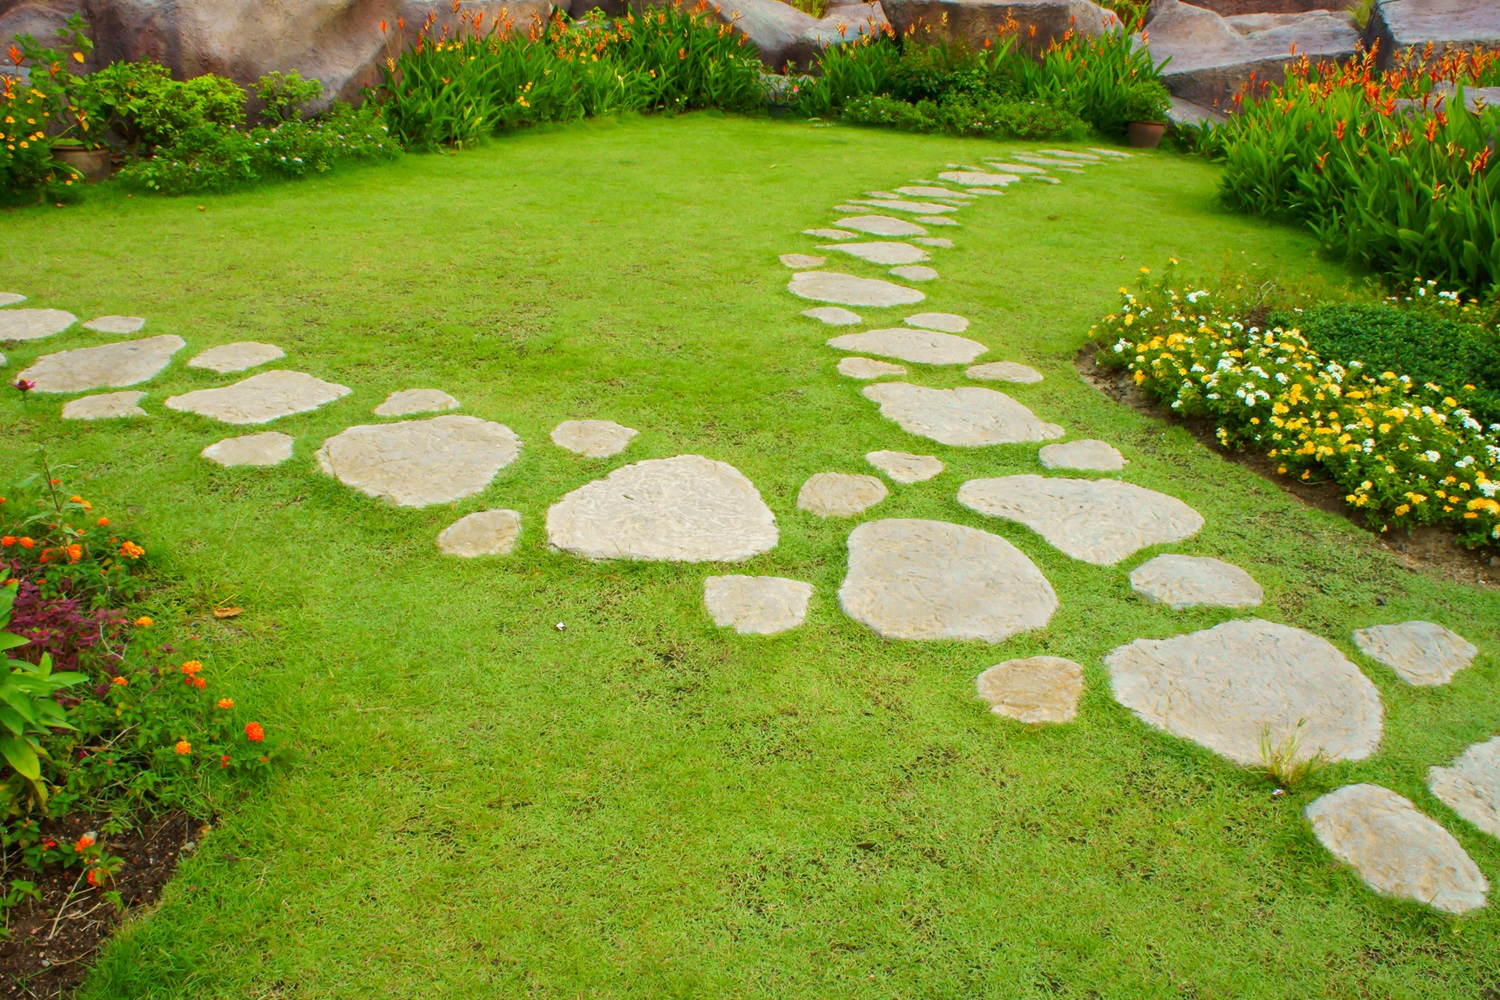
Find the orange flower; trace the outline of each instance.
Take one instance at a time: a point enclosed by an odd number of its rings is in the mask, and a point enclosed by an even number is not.
[[[71,562],[76,562],[81,558],[82,552],[82,547],[75,543],[68,546],[66,550]]]
[[[99,868],[94,868],[89,870],[87,877],[87,881],[89,885],[97,887],[102,885],[108,879],[108,874],[106,870]]]
[[[33,548],[35,544],[34,540],[29,537],[22,537],[18,539],[18,543],[23,548],[28,550]]]
[[[195,688],[202,689],[206,687],[206,680],[196,677],[185,678],[185,683]]]
[[[190,754],[192,750],[191,744],[185,739],[180,739],[175,745],[174,750],[179,755],[185,756]]]
[[[145,550],[139,546],[127,540],[121,545],[120,554],[131,559],[135,559],[143,555]]]
[[[258,722],[252,721],[245,726],[245,734],[248,739],[253,742],[259,742],[263,740],[264,736],[264,729]]]
[[[233,699],[227,698],[221,698],[217,703],[217,707],[225,710],[232,709],[234,705]]]
[[[0,546],[9,547],[17,543],[17,538],[14,536],[7,535],[0,538]]]
[[[142,616],[134,621],[134,625],[144,628],[146,627],[150,627],[154,624],[153,619],[147,616]]]
[[[108,526],[110,522],[107,517],[102,517],[97,520],[97,525],[103,527]]]
[[[128,686],[128,681],[125,677],[117,676],[112,679],[111,683],[115,685],[124,686]]]
[[[196,675],[203,670],[203,665],[198,660],[190,660],[183,663],[180,669],[182,673],[191,677]]]
[[[95,843],[94,837],[85,834],[78,839],[75,848],[75,852],[81,853]]]

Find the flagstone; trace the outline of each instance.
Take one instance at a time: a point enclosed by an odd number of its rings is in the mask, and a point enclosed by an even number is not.
[[[238,372],[286,357],[285,352],[277,346],[258,342],[248,341],[231,343],[207,349],[188,361],[188,367],[205,369],[221,373]]]
[[[432,389],[412,389],[392,392],[385,400],[372,411],[377,416],[405,416],[420,413],[445,411],[460,408],[461,404],[458,400],[442,390]]]
[[[420,507],[452,501],[481,492],[519,455],[521,442],[516,434],[504,425],[465,415],[443,415],[424,419],[350,427],[325,441],[316,456],[323,471],[358,491],[406,507]]]
[[[795,274],[787,287],[793,294],[806,299],[849,306],[884,307],[915,303],[925,299],[925,294],[918,290],[877,279],[862,278],[836,272],[816,271],[803,271]]]
[[[930,480],[942,472],[945,466],[940,460],[932,456],[919,455],[898,451],[882,450],[869,453],[865,456],[868,462],[896,482],[906,484]]]
[[[798,495],[797,507],[825,518],[833,516],[852,517],[877,504],[888,496],[888,490],[882,481],[870,475],[829,472],[815,474],[804,483]]]
[[[255,375],[229,386],[195,391],[168,398],[165,405],[174,410],[194,413],[227,423],[240,425],[265,423],[290,415],[317,409],[350,393],[351,388],[296,371],[272,370]]]
[[[1078,704],[1085,683],[1082,666],[1071,660],[1050,656],[1036,656],[1005,661],[986,670],[975,679],[978,696],[991,704],[991,713],[1010,717],[1027,724],[1067,722],[1076,717]]]
[[[135,341],[125,341],[43,355],[17,377],[36,383],[33,391],[48,393],[76,392],[99,388],[131,386],[151,379],[168,365],[173,354],[186,344],[181,338],[173,335],[164,335]]]
[[[147,394],[139,391],[124,391],[83,397],[65,403],[61,411],[61,419],[76,420],[90,420],[143,417],[149,415],[137,404]]]
[[[976,365],[968,368],[965,373],[967,377],[978,380],[1001,381],[1022,384],[1033,384],[1043,381],[1043,376],[1033,368],[1015,362],[1002,361]]]
[[[77,316],[58,309],[26,309],[6,309],[0,312],[0,341],[20,341],[45,338],[64,331],[77,321]]]
[[[905,375],[908,371],[904,366],[862,357],[845,357],[838,362],[837,369],[840,373],[848,377],[865,380],[894,375]]]
[[[704,582],[704,604],[715,624],[721,627],[733,627],[738,634],[759,635],[776,634],[799,626],[803,623],[814,588],[810,583],[784,578],[767,576],[725,575],[707,577]]]
[[[521,532],[521,515],[517,511],[506,509],[492,509],[468,514],[447,527],[437,536],[436,545],[442,553],[463,558],[474,558],[489,555],[507,555],[514,551]]]
[[[1061,427],[1040,420],[1026,407],[1003,393],[983,388],[933,389],[901,382],[868,385],[863,391],[864,395],[879,404],[882,415],[897,422],[907,432],[926,437],[944,444],[972,447],[1046,440],[1062,436],[1064,432]]]
[[[608,420],[563,421],[550,433],[553,444],[586,457],[599,458],[612,456],[625,450],[639,431]]]
[[[250,466],[264,467],[277,465],[293,457],[294,439],[288,435],[277,432],[262,432],[222,440],[204,448],[199,455],[204,458],[226,467]]]

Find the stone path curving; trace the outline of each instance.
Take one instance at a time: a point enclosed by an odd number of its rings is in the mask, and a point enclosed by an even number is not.
[[[865,396],[879,404],[882,415],[897,422],[904,431],[950,445],[972,447],[1042,441],[1062,436],[1063,428],[1041,420],[1026,407],[1005,394],[982,388],[933,389],[902,382],[890,382],[868,386],[863,391]]]
[[[144,328],[146,322],[144,318],[114,315],[106,315],[82,324],[83,329],[102,334],[121,335],[133,334]]]
[[[926,297],[923,292],[877,279],[862,278],[840,273],[813,270],[796,273],[788,284],[787,289],[801,298],[847,306],[887,307],[920,302]]]
[[[816,307],[802,311],[801,315],[817,320],[828,325],[840,326],[855,325],[862,322],[861,317],[852,311],[837,306]]]
[[[868,200],[856,200],[856,204],[888,211],[895,211],[911,213],[920,216],[940,216],[946,213],[951,213],[958,210],[955,206],[933,202],[918,202],[903,200],[870,199]]]
[[[495,509],[468,514],[447,527],[437,536],[436,545],[442,553],[465,558],[473,558],[489,555],[508,555],[514,550],[521,532],[521,516],[517,511],[506,509]]]
[[[68,393],[106,387],[131,386],[151,379],[169,364],[172,356],[186,344],[179,336],[165,335],[136,341],[119,342],[44,355],[17,376],[36,383],[33,391],[47,393]]]
[[[66,330],[76,322],[77,318],[74,314],[55,309],[6,309],[0,312],[0,341],[20,341],[45,338]]]
[[[997,186],[1001,187],[1020,182],[1020,177],[1013,173],[999,173],[968,171],[946,171],[939,174],[939,179],[962,185],[979,187],[988,186]]]
[[[720,627],[732,627],[740,635],[767,635],[779,633],[799,626],[803,623],[814,587],[805,582],[780,577],[727,575],[707,577],[704,582],[704,604],[713,621]]]
[[[1042,175],[1046,173],[1046,169],[1037,165],[1022,163],[1018,164],[995,160],[985,160],[986,164],[1003,173],[1014,176],[1031,175]]]
[[[1435,766],[1428,771],[1427,784],[1433,794],[1475,827],[1496,838],[1500,838],[1500,735],[1470,747],[1448,767]]]
[[[853,378],[867,380],[890,376],[903,376],[907,374],[907,370],[904,366],[862,357],[848,357],[840,360],[836,367],[840,374]]]
[[[138,405],[146,394],[139,391],[124,391],[83,397],[64,404],[61,411],[61,419],[76,420],[89,420],[146,417],[148,413]]]
[[[1129,577],[1131,587],[1150,603],[1163,603],[1175,611],[1198,606],[1233,607],[1256,607],[1262,603],[1264,596],[1261,586],[1243,569],[1213,558],[1163,553],[1133,570]]]
[[[1084,687],[1084,677],[1081,665],[1068,659],[1048,655],[1006,661],[986,670],[975,679],[978,696],[990,704],[992,713],[1009,717],[1028,724],[1067,722],[1076,717],[1078,703]]]
[[[324,442],[316,456],[323,471],[362,493],[389,501],[397,506],[420,507],[449,502],[483,491],[498,473],[518,457],[522,441],[507,426],[470,416],[446,415],[424,419],[350,427]]]
[[[251,377],[229,386],[195,391],[168,398],[166,404],[168,408],[182,412],[191,412],[227,423],[240,425],[265,423],[293,414],[315,410],[350,393],[350,388],[295,371],[271,370]]]
[[[923,312],[906,317],[903,321],[908,326],[941,332],[958,334],[966,331],[970,323],[965,317],[951,313]]]
[[[969,192],[954,191],[943,187],[923,185],[909,185],[896,188],[896,194],[919,198],[935,198],[941,200],[953,200],[962,203],[975,197]]]
[[[868,462],[896,482],[906,484],[930,480],[942,472],[945,466],[940,460],[932,456],[919,455],[898,451],[883,450],[868,453],[865,457]]]
[[[972,379],[986,381],[1003,381],[1020,384],[1034,384],[1043,381],[1041,373],[1028,366],[1012,362],[1001,361],[972,366],[965,371],[965,375]]]
[[[840,243],[819,245],[819,249],[837,251],[874,264],[883,265],[895,265],[912,264],[930,259],[930,253],[909,243],[890,241],[870,241],[868,242]],[[824,263],[821,258],[818,263]]]
[[[225,439],[205,447],[200,453],[202,457],[225,467],[237,467],[241,466],[266,467],[278,465],[290,459],[293,455],[294,439],[286,434],[275,432],[264,432]]]
[[[888,492],[883,482],[869,475],[830,472],[815,474],[804,483],[798,494],[797,507],[823,517],[853,517],[887,498]]]
[[[928,231],[921,226],[912,222],[888,216],[865,214],[837,220],[835,225],[843,229],[881,236],[926,236]]]
[[[1457,634],[1434,623],[1423,621],[1409,621],[1401,624],[1379,625],[1353,632],[1353,641],[1362,652],[1391,668],[1407,683],[1419,686],[1436,686],[1448,683],[1457,672],[1469,666],[1478,654],[1477,648]]]
[[[1122,471],[1127,463],[1122,454],[1108,443],[1093,439],[1081,439],[1065,443],[1048,445],[1040,449],[1038,456],[1040,463],[1049,470],[1058,469],[1093,471]]]
[[[378,416],[404,416],[428,412],[441,412],[460,408],[460,402],[448,393],[435,389],[412,389],[393,392],[381,404],[374,408],[373,413]]]
[[[840,350],[873,354],[910,362],[933,365],[965,364],[987,351],[985,345],[972,340],[944,333],[900,328],[890,328],[837,336],[827,341],[828,345]]]
[[[639,431],[608,420],[563,421],[551,432],[551,441],[560,447],[586,457],[599,458],[612,456],[625,450]]]
[[[220,373],[227,373],[245,370],[285,357],[285,352],[277,346],[253,341],[226,344],[205,350],[188,361],[188,367],[205,369]]]

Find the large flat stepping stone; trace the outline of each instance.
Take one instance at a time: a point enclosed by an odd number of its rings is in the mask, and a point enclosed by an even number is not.
[[[404,416],[427,412],[438,412],[458,409],[461,405],[458,400],[442,390],[432,389],[413,389],[393,392],[379,405],[372,412],[379,416]]]
[[[1256,619],[1230,621],[1214,628],[1164,640],[1140,639],[1111,651],[1104,659],[1115,698],[1145,723],[1195,742],[1247,767],[1263,764],[1262,739],[1278,748],[1296,740],[1294,759],[1307,760],[1320,751],[1331,760],[1361,760],[1377,750],[1382,731],[1382,707],[1377,689],[1335,646],[1320,637],[1292,627]]]
[[[893,519],[864,523],[849,534],[849,569],[838,596],[845,613],[885,638],[911,640],[980,640],[998,644],[1016,633],[1044,627],[1059,604],[1055,593],[1043,574],[1021,551],[1003,538],[969,527],[929,520]]]
[[[277,346],[258,342],[248,341],[227,344],[207,349],[188,361],[188,367],[205,369],[220,373],[238,372],[285,357],[285,352]]]
[[[840,360],[836,369],[843,375],[857,379],[868,380],[889,376],[907,374],[907,370],[904,366],[862,357],[848,357]]]
[[[848,230],[832,228],[813,228],[802,231],[805,234],[820,238],[837,240],[852,239],[857,237],[858,233]]]
[[[286,434],[275,432],[264,432],[225,439],[205,447],[199,455],[224,467],[268,467],[278,465],[290,459],[293,455],[294,439]]]
[[[1466,820],[1488,834],[1500,838],[1500,735],[1470,747],[1448,767],[1434,767],[1429,770],[1427,784],[1433,794]]]
[[[940,460],[932,456],[919,455],[898,451],[883,450],[868,453],[865,457],[868,462],[896,482],[906,484],[930,480],[942,472],[945,466]]]
[[[240,425],[265,423],[292,414],[314,410],[350,393],[350,388],[295,371],[273,370],[250,377],[230,386],[196,391],[168,398],[165,403],[169,408],[183,412],[191,412],[227,423]]]
[[[1477,648],[1452,631],[1434,623],[1423,621],[1410,621],[1400,624],[1380,625],[1354,631],[1353,638],[1356,646],[1365,654],[1390,667],[1407,683],[1419,686],[1435,686],[1448,683],[1456,673],[1470,665],[1478,653]]]
[[[788,290],[802,298],[848,306],[887,307],[920,302],[927,296],[921,291],[881,280],[857,277],[840,273],[813,270],[796,273],[788,284]]]
[[[58,309],[7,309],[0,313],[0,341],[20,341],[44,338],[62,332],[75,323],[78,318],[72,314]]]
[[[425,419],[374,425],[356,425],[327,440],[316,454],[322,469],[350,487],[371,496],[389,500],[397,506],[420,507],[456,500],[485,490],[497,473],[516,459],[522,444],[516,434],[504,425],[469,416],[445,415]]]
[[[879,199],[857,200],[857,204],[888,211],[898,211],[911,213],[924,216],[940,216],[944,213],[952,213],[958,210],[955,206],[931,202],[917,202],[899,199],[893,200]]]
[[[137,404],[147,394],[139,391],[125,391],[84,397],[67,402],[62,408],[61,419],[78,420],[89,420],[146,417],[147,413]]]
[[[0,292],[0,307],[15,305],[23,302],[27,300],[27,296],[18,293],[4,292]]]
[[[887,216],[869,214],[854,216],[837,220],[835,225],[848,230],[883,236],[925,236],[928,232],[921,225],[905,220]]]
[[[1105,442],[1094,439],[1082,439],[1064,443],[1045,446],[1039,450],[1039,460],[1045,468],[1093,471],[1121,471],[1127,463],[1123,456],[1117,449]]]
[[[952,249],[954,246],[953,240],[939,237],[913,237],[911,242],[921,245],[947,249]]]
[[[179,336],[166,335],[134,341],[120,342],[44,355],[18,376],[36,383],[33,391],[55,393],[74,392],[106,387],[120,387],[134,385],[154,377],[168,365],[173,354],[186,344]]]
[[[937,186],[911,185],[896,188],[896,194],[919,198],[936,198],[942,200],[954,200],[962,203],[971,200],[974,196],[968,192],[960,192]]]
[[[969,319],[956,314],[933,312],[923,312],[905,318],[903,322],[909,326],[924,329],[955,334],[965,332],[969,325]]]
[[[988,350],[986,346],[973,340],[939,332],[898,328],[890,328],[837,336],[828,340],[828,345],[840,350],[874,354],[911,362],[936,365],[968,363]]]
[[[843,326],[859,324],[862,320],[859,315],[849,310],[839,307],[824,306],[826,307],[816,307],[802,311],[801,315],[815,319],[828,325]]]
[[[978,513],[1014,520],[1036,531],[1050,544],[1073,558],[1098,565],[1112,565],[1146,547],[1185,540],[1203,528],[1203,518],[1185,503],[1167,495],[1113,479],[1094,480],[1020,475],[968,481],[959,490],[958,501]]]
[[[921,282],[935,280],[939,277],[939,273],[933,268],[923,265],[905,265],[889,269],[889,273],[904,280]]]
[[[1007,174],[1016,175],[1041,175],[1046,173],[1045,168],[1031,164],[1018,164],[999,161],[985,161],[992,167]]]
[[[946,171],[939,174],[939,179],[966,186],[979,187],[1001,187],[1020,182],[1020,177],[1014,174],[967,171]]]
[[[1150,603],[1162,603],[1175,610],[1199,606],[1234,607],[1255,607],[1261,604],[1264,596],[1262,587],[1243,569],[1217,559],[1174,554],[1163,554],[1152,559],[1133,570],[1129,577],[1132,588]]]
[[[608,457],[622,452],[637,434],[636,430],[608,420],[563,421],[551,432],[551,441],[560,447],[586,457],[597,458]]]
[[[1007,661],[987,669],[975,679],[979,697],[990,703],[992,713],[1013,718],[1027,724],[1067,722],[1076,717],[1078,703],[1084,687],[1083,667],[1074,661],[1052,656],[1036,656]]]
[[[930,259],[930,254],[921,248],[905,242],[883,241],[872,241],[821,245],[818,249],[835,250],[874,264],[887,265],[911,264]]]
[[[809,478],[799,491],[797,507],[825,518],[832,516],[852,517],[877,504],[889,494],[882,481],[870,475],[838,473],[818,473]]]
[[[1363,882],[1382,895],[1412,900],[1446,913],[1459,914],[1485,905],[1489,882],[1455,838],[1437,822],[1419,812],[1409,800],[1391,790],[1372,784],[1348,785],[1311,802],[1304,811],[1319,841],[1334,855],[1354,868]]]
[[[466,515],[439,533],[436,540],[437,547],[445,554],[466,558],[472,558],[489,555],[508,555],[515,549],[521,530],[521,516],[517,511],[506,509],[493,509]]]
[[[946,226],[960,226],[961,224],[955,220],[938,216],[919,216],[914,220],[925,225]]]
[[[1005,394],[984,388],[931,389],[902,382],[872,384],[863,390],[865,396],[879,404],[882,415],[893,420],[907,432],[950,445],[972,447],[1042,441],[1063,436],[1062,427],[1039,420],[1028,408]]]
[[[773,549],[779,541],[775,518],[752,483],[731,465],[696,455],[682,455],[671,458],[642,461],[622,468],[571,492],[550,508],[547,517],[547,536],[551,546],[585,558],[685,562],[742,561]]]
[[[818,267],[826,263],[827,258],[822,256],[816,256],[797,253],[788,253],[779,256],[779,260],[784,266],[794,269],[808,269]]]
[[[84,329],[94,332],[113,335],[124,335],[139,332],[145,325],[145,318],[115,315],[107,315],[82,324]]]
[[[1022,364],[1005,361],[1000,361],[973,366],[965,370],[966,376],[972,379],[987,381],[1003,381],[1020,384],[1034,384],[1043,381],[1043,376],[1035,369]]]
[[[803,624],[814,587],[809,583],[780,577],[735,575],[706,577],[704,584],[704,604],[715,624],[721,627],[733,627],[738,634],[770,635],[789,630]]]

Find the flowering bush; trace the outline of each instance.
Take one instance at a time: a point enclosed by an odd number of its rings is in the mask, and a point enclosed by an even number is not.
[[[102,129],[90,112],[90,105],[77,94],[81,79],[66,70],[69,57],[54,49],[41,47],[30,35],[18,35],[6,50],[12,72],[0,74],[0,193],[8,200],[42,193],[50,186],[71,187],[75,175],[52,160],[52,146],[62,143],[92,147],[99,143]],[[67,44],[72,60],[81,63],[92,49],[82,16],[74,13],[58,33]]]
[[[1418,384],[1407,374],[1321,358],[1297,329],[1262,329],[1242,319],[1231,294],[1199,290],[1183,293],[1172,287],[1170,271],[1155,284],[1144,277],[1136,294],[1122,288],[1121,307],[1095,328],[1103,363],[1130,369],[1138,386],[1180,415],[1211,419],[1224,446],[1260,450],[1278,462],[1278,472],[1308,480],[1327,477],[1346,490],[1346,502],[1363,511],[1370,523],[1382,529],[1437,523],[1455,528],[1469,545],[1500,541],[1500,424],[1482,425],[1460,401],[1474,386],[1446,388],[1435,383]]]

